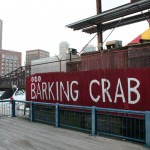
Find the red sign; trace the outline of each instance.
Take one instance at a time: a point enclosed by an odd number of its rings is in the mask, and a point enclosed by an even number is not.
[[[27,96],[27,100],[50,103],[57,103],[74,105],[89,106],[93,106],[109,108],[125,109],[134,110],[150,110],[150,68],[145,68],[143,69],[122,69],[102,70],[84,71],[80,72],[64,73],[46,73],[36,74],[30,77],[27,77],[26,84]]]

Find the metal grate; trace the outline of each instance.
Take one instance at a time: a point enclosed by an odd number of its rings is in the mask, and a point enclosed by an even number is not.
[[[60,107],[59,112],[59,125],[63,127],[65,127],[77,129],[84,131],[91,131],[91,113],[88,111],[86,111],[82,109],[76,108],[72,108],[74,109],[70,108]]]
[[[95,107],[95,114],[92,107],[75,106],[71,105],[55,104],[50,104],[38,103],[34,103],[33,106],[33,121],[37,121],[49,123],[50,123],[57,126],[55,127],[59,127],[71,128],[77,130],[79,130],[93,134],[101,135],[101,134],[114,136],[119,137],[124,139],[128,139],[136,141],[145,142],[145,114],[146,113],[137,111],[121,110],[113,109],[101,108]],[[57,109],[56,105],[59,107]],[[95,131],[92,130],[94,129]]]
[[[46,122],[47,123],[55,124],[55,106],[38,104],[34,104],[33,107],[33,115],[34,121]]]
[[[97,122],[96,126],[97,130],[97,134],[103,134],[115,136],[121,137],[125,139],[129,139],[144,142],[145,140],[145,115],[143,114],[133,114],[127,113],[115,112],[97,111],[97,116],[96,114]]]

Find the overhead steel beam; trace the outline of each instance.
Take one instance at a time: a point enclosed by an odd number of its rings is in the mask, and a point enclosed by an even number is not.
[[[120,22],[119,21],[120,20],[110,21],[112,22],[102,24],[102,30],[103,32],[107,30],[111,29],[115,27],[120,27],[125,25],[129,25],[130,24],[135,23],[146,20],[150,19],[150,12],[146,12],[146,13],[141,14],[130,17],[128,17],[124,19],[123,18]],[[91,34],[98,32],[98,29],[96,25],[95,26],[89,27],[82,30],[83,32]],[[118,22],[120,23],[118,24]]]
[[[113,20],[114,19],[115,19],[132,14],[145,10],[149,9],[150,7],[150,0],[141,0],[139,1],[134,3],[130,3],[117,7],[113,9],[111,9],[107,11],[105,11],[98,15],[93,16],[71,24],[67,25],[66,26],[66,27],[71,28],[75,30],[78,30],[95,25],[98,25],[96,24],[101,23]]]

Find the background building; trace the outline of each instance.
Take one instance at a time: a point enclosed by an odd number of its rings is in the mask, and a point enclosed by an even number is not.
[[[49,57],[50,53],[46,51],[39,49],[35,49],[37,50],[30,50],[26,51],[26,65],[31,65],[31,61],[34,60],[38,59],[43,58]]]
[[[31,63],[31,75],[38,73],[54,72],[67,72],[67,63],[69,62],[73,62],[74,60],[77,61],[78,59],[78,55],[68,54],[61,54],[63,55],[54,56],[40,59],[32,60]],[[37,64],[42,64],[40,65]]]
[[[59,45],[59,55],[60,55],[68,53],[68,49],[70,46],[68,42],[66,41],[62,41]]]
[[[2,49],[2,20],[0,18],[0,49]]]
[[[95,45],[88,45],[84,48],[83,53],[87,52],[91,52],[96,51],[96,47],[93,46]]]
[[[17,68],[21,67],[22,63],[21,65],[22,60],[22,56],[21,52],[17,52],[8,50],[2,50],[1,48],[0,53],[0,76],[5,75],[12,72],[12,71],[17,69]]]

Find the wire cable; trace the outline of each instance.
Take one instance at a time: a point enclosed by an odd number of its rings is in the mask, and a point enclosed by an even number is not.
[[[118,22],[115,27],[114,27],[106,38],[103,42],[102,46],[106,41],[116,28],[122,20],[124,18],[122,17]]]
[[[79,56],[83,50],[84,52],[84,50],[89,44],[97,35],[97,32],[94,36],[93,38],[92,36],[92,38],[83,48],[78,54]]]

